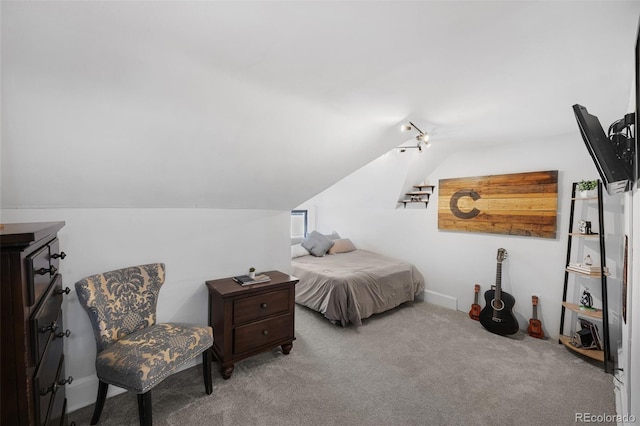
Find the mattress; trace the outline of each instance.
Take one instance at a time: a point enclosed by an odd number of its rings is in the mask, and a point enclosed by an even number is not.
[[[414,265],[366,250],[359,249],[349,252],[316,257],[309,255],[292,259],[292,274],[300,280],[296,287],[295,302],[321,313],[332,322],[340,323],[344,326],[350,323],[361,325],[363,319],[393,308],[405,302],[412,301],[423,293],[425,285],[424,278]]]

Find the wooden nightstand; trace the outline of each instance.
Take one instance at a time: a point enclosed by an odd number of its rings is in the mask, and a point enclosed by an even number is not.
[[[220,370],[224,379],[229,379],[232,374],[235,362],[281,345],[284,355],[289,354],[294,339],[294,319],[295,285],[299,279],[278,271],[263,272],[271,278],[270,282],[246,286],[242,286],[230,278],[207,281],[209,296],[209,325],[213,327],[214,333],[213,353],[220,363]]]

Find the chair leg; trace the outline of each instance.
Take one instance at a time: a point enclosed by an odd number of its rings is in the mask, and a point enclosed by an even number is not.
[[[99,380],[99,385],[98,392],[93,414],[90,425],[96,425],[100,419],[101,415],[106,399],[108,389],[109,385],[103,381]]]
[[[152,426],[152,411],[151,394],[151,390],[144,393],[137,395],[138,403],[139,418],[140,426]]]
[[[205,389],[207,395],[212,394],[213,389],[212,385],[211,364],[212,361],[211,356],[211,350],[210,348],[203,351],[203,370]]]

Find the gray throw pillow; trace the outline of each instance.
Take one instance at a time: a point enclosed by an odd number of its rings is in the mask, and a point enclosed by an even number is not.
[[[341,239],[340,235],[335,231],[331,231],[333,232],[330,234],[322,234],[326,236],[331,240],[334,240]]]
[[[301,244],[301,246],[308,250],[311,254],[317,257],[321,257],[325,255],[334,244],[334,242],[326,236],[314,230]]]

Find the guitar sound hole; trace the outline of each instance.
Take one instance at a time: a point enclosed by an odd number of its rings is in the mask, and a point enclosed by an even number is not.
[[[499,300],[493,299],[491,303],[492,308],[497,311],[501,311],[504,307],[504,302],[501,300]]]

